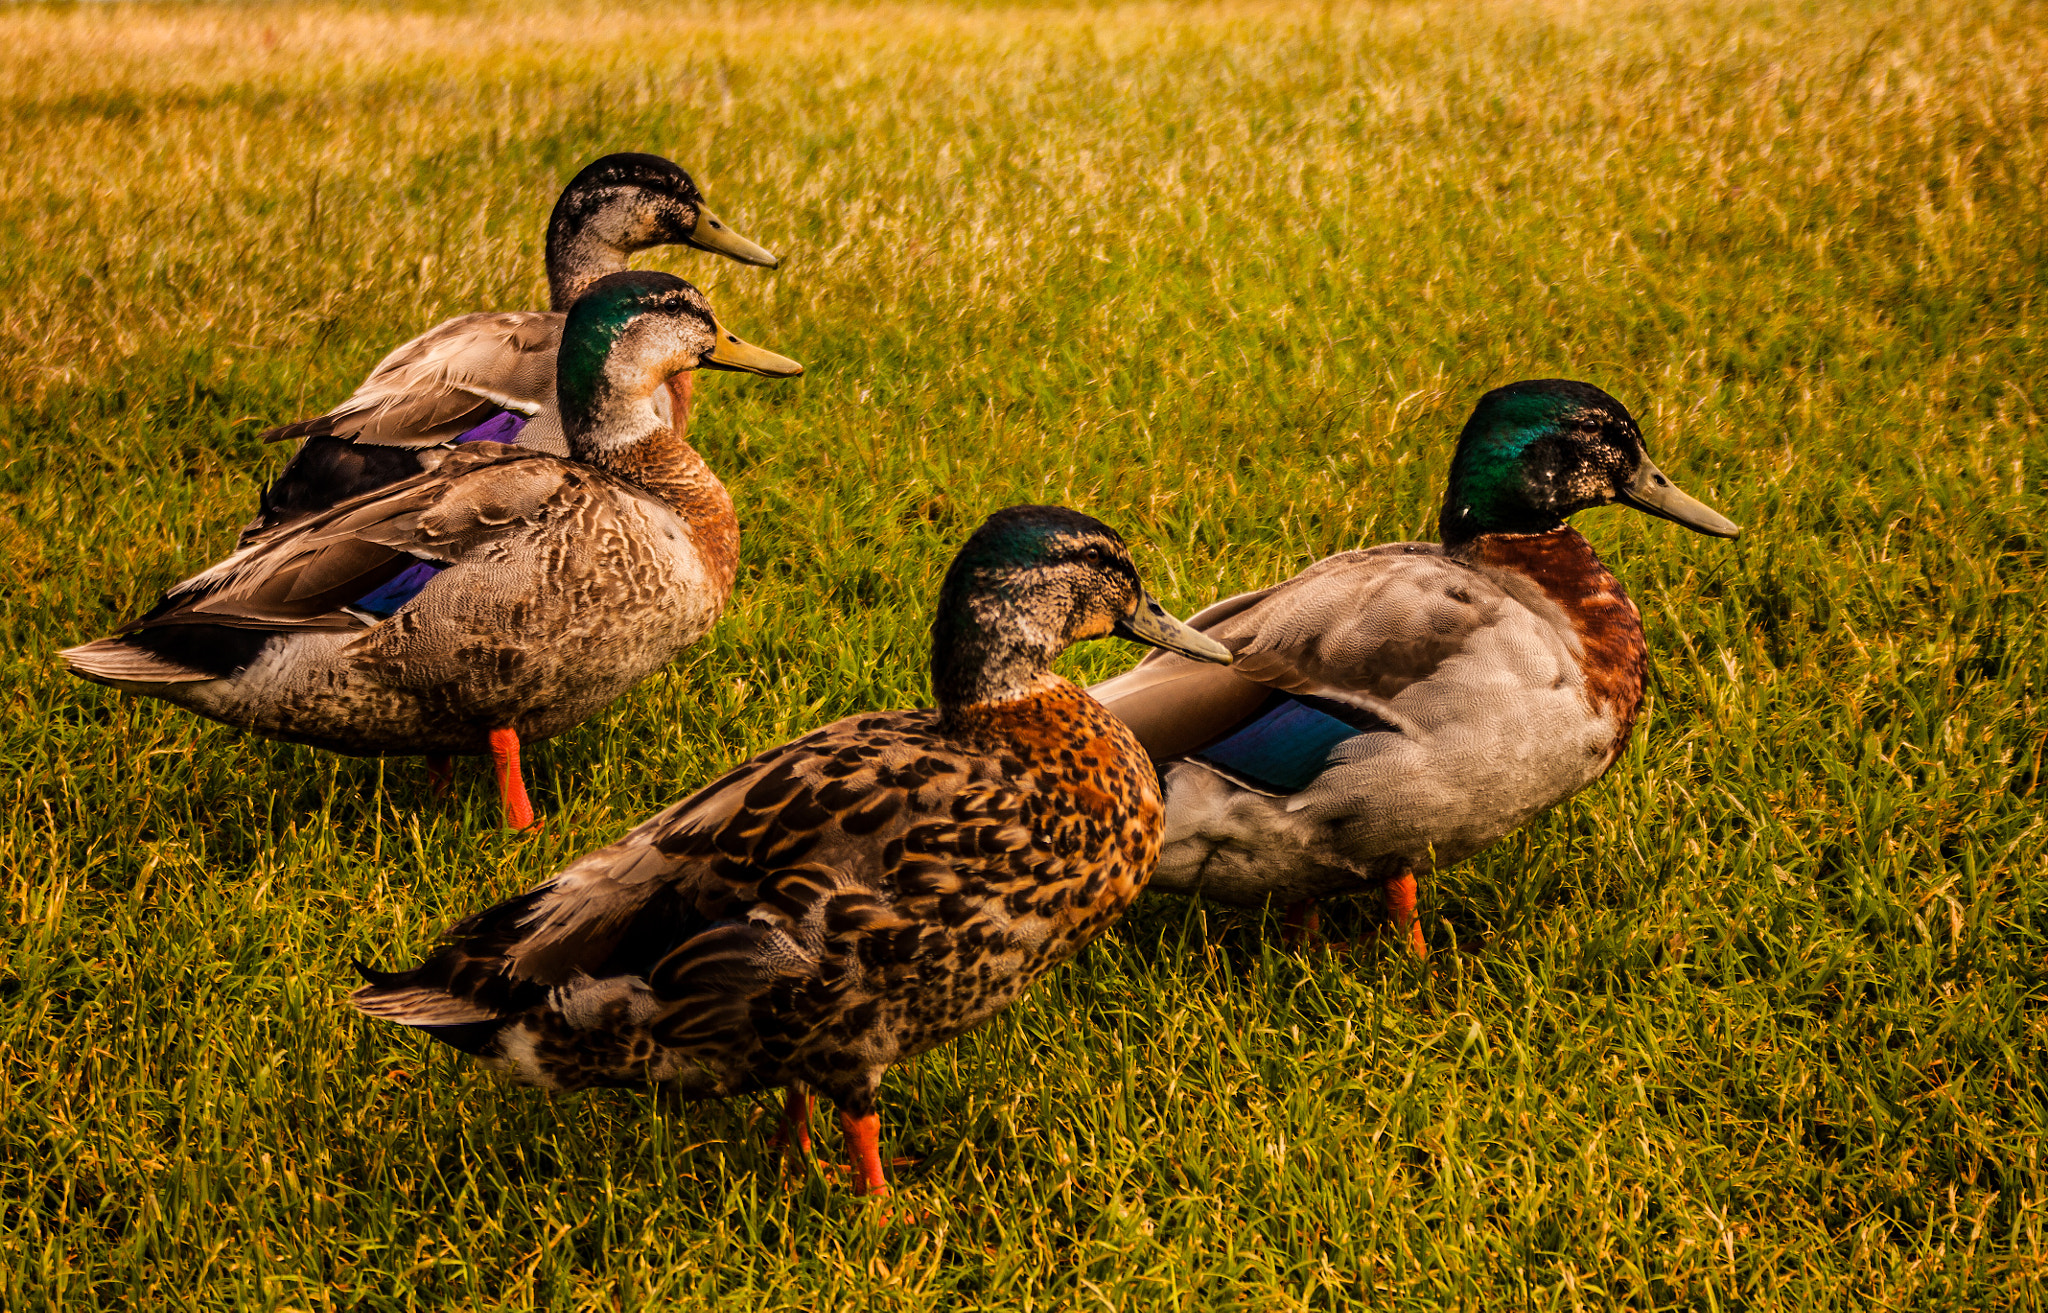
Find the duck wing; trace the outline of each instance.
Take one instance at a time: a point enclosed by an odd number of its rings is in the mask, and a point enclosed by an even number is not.
[[[1279,700],[1300,700],[1331,714],[1322,730],[1305,722],[1286,731],[1295,734],[1390,729],[1411,735],[1424,732],[1397,703],[1405,689],[1429,678],[1465,649],[1474,634],[1492,624],[1511,599],[1494,579],[1444,555],[1434,544],[1400,543],[1328,557],[1277,586],[1220,601],[1188,622],[1232,649],[1237,660],[1229,667],[1206,665],[1163,651],[1153,653],[1130,672],[1091,688],[1092,694],[1132,728],[1157,761],[1182,757],[1217,743],[1274,709]]]
[[[997,763],[960,750],[939,732],[935,712],[878,713],[838,722],[761,755],[639,826],[618,842],[574,862],[541,887],[457,925],[423,966],[403,973],[373,973],[352,999],[367,1014],[423,1028],[477,1053],[497,1052],[485,1031],[537,1008],[569,1024],[578,1054],[523,1045],[509,1055],[530,1080],[572,1086],[628,1078],[629,1057],[610,1075],[580,1067],[605,1051],[605,1034],[640,1026],[671,1048],[756,1052],[772,1065],[833,1025],[853,1033],[874,1022],[874,999],[915,972],[917,962],[964,936],[1004,952],[1005,931],[975,912],[1005,907],[1001,892],[985,906],[976,895],[1026,877],[1057,883],[1062,861],[1037,847],[1026,800]],[[1004,919],[1009,932],[1030,936],[1023,913]]]
[[[551,312],[484,312],[448,320],[391,351],[348,399],[323,415],[274,428],[263,435],[264,441],[335,436],[370,445],[418,448],[440,445],[507,409],[530,417],[552,407],[556,358],[565,316]]]
[[[348,608],[420,562],[446,566],[484,543],[529,525],[562,481],[561,461],[531,449],[500,444],[478,444],[438,455],[432,470],[339,503],[327,511],[263,533],[216,565],[171,587],[155,609],[121,628],[122,635],[175,625],[204,625],[275,631],[363,628],[371,622]]]
[[[1092,686],[1088,692],[1131,728],[1154,761],[1170,760],[1191,753],[1252,715],[1266,702],[1270,691],[1228,667],[1181,658],[1164,661],[1151,659],[1174,655],[1157,649],[1126,674]],[[1224,598],[1188,618],[1188,626],[1229,645],[1219,632],[1224,623],[1253,608],[1286,584]]]

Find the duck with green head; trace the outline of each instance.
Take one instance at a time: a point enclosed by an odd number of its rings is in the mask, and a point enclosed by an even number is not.
[[[266,530],[420,472],[440,449],[473,442],[514,442],[564,456],[570,452],[555,395],[555,365],[568,309],[598,280],[626,270],[632,255],[667,244],[697,249],[748,265],[774,269],[778,259],[710,212],[694,179],[668,159],[642,152],[604,155],[581,170],[562,190],[548,224],[545,251],[551,310],[482,312],[452,318],[392,350],[348,398],[326,414],[271,429],[264,440],[302,439],[291,460],[263,493],[258,514],[243,531],[243,543]],[[679,421],[686,418],[692,387],[687,373],[676,386]]]
[[[1100,521],[1057,507],[1016,507],[993,516],[964,545],[941,586],[932,632],[933,710],[862,713],[763,753],[527,894],[458,924],[423,966],[391,974],[370,971],[353,1001],[367,1014],[422,1029],[531,1083],[559,1089],[662,1083],[682,1098],[726,1097],[787,1086],[784,1133],[807,1148],[811,1090],[838,1106],[859,1193],[886,1194],[875,1107],[882,1072],[979,1025],[1103,931],[1141,891],[1156,862],[1164,822],[1156,773],[1131,731],[1050,667],[1070,643],[1117,634],[1204,662],[1228,662],[1229,652],[1174,620],[1148,598],[1123,541]]]
[[[671,378],[704,367],[783,377],[802,372],[795,362],[745,343],[720,326],[701,292],[669,274],[630,271],[597,281],[568,313],[561,347],[562,409],[571,455],[563,458],[529,447],[479,442],[436,453],[423,472],[262,534],[217,565],[172,587],[155,608],[109,637],[60,654],[75,675],[156,698],[262,735],[361,756],[491,754],[509,823],[521,829],[533,821],[519,766],[519,745],[555,736],[597,713],[706,632],[730,599],[737,564],[738,524],[726,488],[680,433]]]
[[[1474,854],[1598,778],[1622,752],[1642,702],[1648,656],[1638,612],[1623,587],[1566,520],[1580,511],[1617,502],[1719,538],[1737,535],[1735,524],[1676,488],[1649,458],[1637,423],[1617,399],[1583,382],[1538,379],[1486,393],[1458,438],[1436,544],[1398,543],[1331,556],[1281,584],[1214,603],[1189,622],[1236,654],[1232,667],[1213,670],[1160,653],[1092,691],[1145,741],[1167,784],[1168,836],[1154,887],[1240,905],[1306,908],[1328,895],[1383,889],[1389,915],[1420,952],[1424,942],[1415,914],[1416,877]]]

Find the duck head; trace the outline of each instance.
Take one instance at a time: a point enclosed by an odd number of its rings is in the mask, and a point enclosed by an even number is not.
[[[940,710],[1014,700],[1047,685],[1054,659],[1074,642],[1115,635],[1205,661],[1230,664],[1229,650],[1166,613],[1145,591],[1126,545],[1116,532],[1094,518],[1057,506],[1018,506],[997,512],[981,525],[955,557],[941,586],[933,628],[932,683]]]
[[[548,226],[547,259],[552,309],[565,310],[596,278],[625,269],[632,253],[659,245],[683,245],[721,255],[744,264],[774,268],[778,258],[736,232],[707,209],[696,183],[676,164],[652,154],[621,153],[604,156],[581,170],[564,189],[555,206]]]
[[[1484,394],[1460,435],[1439,526],[1443,543],[1451,548],[1483,533],[1540,533],[1557,529],[1576,511],[1618,502],[1712,536],[1734,538],[1740,529],[1727,518],[1677,488],[1648,457],[1638,424],[1619,401],[1596,387],[1569,379],[1516,382]]]
[[[747,343],[721,327],[702,292],[678,277],[655,271],[628,271],[601,278],[578,298],[568,313],[557,363],[557,397],[564,430],[573,454],[583,461],[600,459],[650,436],[675,431],[675,417],[669,379],[699,368],[731,370],[778,378],[802,374],[800,363]]]

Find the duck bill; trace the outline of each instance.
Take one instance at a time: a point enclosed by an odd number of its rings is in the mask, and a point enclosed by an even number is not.
[[[1618,500],[1643,512],[1673,521],[1702,534],[1732,539],[1740,533],[1739,526],[1708,506],[1680,490],[1646,456],[1641,462],[1634,480],[1618,490]]]
[[[721,255],[743,264],[773,269],[779,265],[779,259],[770,252],[739,234],[709,211],[699,207],[697,223],[687,240],[689,245],[701,250]]]
[[[1232,662],[1233,656],[1229,649],[1170,615],[1151,596],[1141,593],[1134,615],[1118,621],[1111,631],[1118,636],[1185,656],[1196,660],[1227,665]]]
[[[699,368],[751,373],[773,378],[793,377],[803,373],[803,366],[791,359],[745,342],[718,325],[714,319],[716,343],[712,350],[700,358]]]

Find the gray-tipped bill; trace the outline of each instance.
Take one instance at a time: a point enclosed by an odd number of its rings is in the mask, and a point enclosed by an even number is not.
[[[776,378],[796,376],[803,373],[803,366],[791,359],[745,342],[713,320],[716,343],[712,350],[700,358],[699,368],[745,372]]]
[[[1635,479],[1619,491],[1618,500],[1641,511],[1674,521],[1698,532],[1716,537],[1733,538],[1740,534],[1739,526],[1703,503],[1680,490],[1646,456],[1641,460]]]
[[[1133,616],[1117,621],[1112,632],[1121,637],[1177,653],[1196,660],[1228,665],[1234,660],[1229,649],[1172,616],[1147,594],[1142,594]]]
[[[722,255],[746,265],[774,268],[779,264],[778,258],[767,250],[740,235],[709,211],[699,206],[697,223],[690,236],[689,243],[698,249]]]

